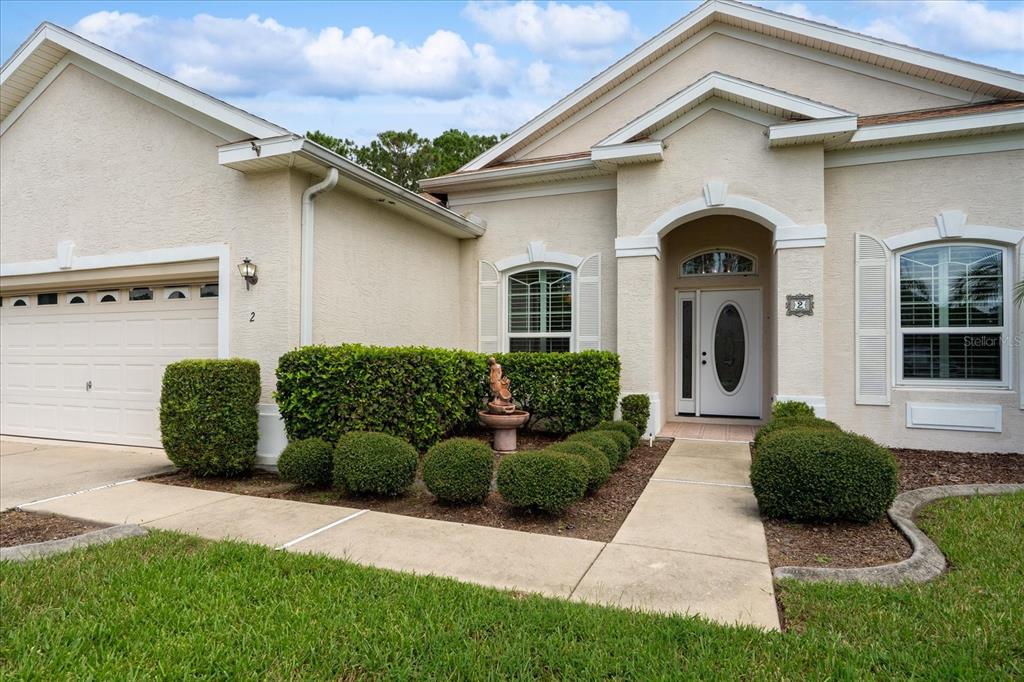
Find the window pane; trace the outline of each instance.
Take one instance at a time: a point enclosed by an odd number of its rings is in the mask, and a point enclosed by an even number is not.
[[[147,287],[137,287],[129,290],[129,301],[142,301],[153,300],[153,290]]]
[[[724,250],[722,251],[712,251],[696,255],[683,262],[680,269],[680,275],[725,274],[738,274],[753,273],[755,269],[753,259],[743,254]]]
[[[903,337],[903,374],[905,379],[1001,380],[1001,334],[908,334]]]
[[[58,302],[58,293],[46,293],[42,294],[37,294],[37,305],[43,306],[44,305],[56,305]]]
[[[572,326],[572,273],[553,270],[531,270],[510,275],[508,282],[508,327],[510,333],[570,333]]]
[[[526,338],[518,337],[514,337],[509,339],[510,345],[510,352],[569,352],[570,348],[570,339],[567,337],[558,337],[546,338],[530,337]]]
[[[680,360],[682,377],[681,398],[686,399],[693,399],[693,342],[693,301],[685,300],[682,304],[681,356]]]
[[[1002,250],[975,245],[929,247],[900,256],[900,319],[903,327],[966,326],[1001,326],[1003,322],[1003,293]]]
[[[219,293],[219,284],[215,283],[211,283],[209,284],[205,284],[200,287],[200,298],[213,297],[218,297]]]

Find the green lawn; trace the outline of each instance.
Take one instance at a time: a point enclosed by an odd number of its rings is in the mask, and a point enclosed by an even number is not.
[[[441,579],[420,578],[356,566],[324,558],[287,554],[234,543],[210,543],[165,532],[33,563],[0,566],[0,670],[4,677],[41,679],[186,678],[356,679],[360,678],[543,679],[795,678],[1021,678],[1024,666],[1024,493],[1004,497],[948,500],[926,510],[921,523],[946,551],[955,570],[933,584],[895,589],[785,584],[782,595],[793,630],[783,635],[721,626],[698,619],[654,616],[533,597],[518,596]]]

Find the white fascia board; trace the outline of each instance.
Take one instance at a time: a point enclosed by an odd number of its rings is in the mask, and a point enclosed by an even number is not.
[[[263,138],[285,134],[289,131],[172,79],[91,42],[73,33],[50,23],[43,23],[3,66],[0,72],[0,85],[7,80],[44,41],[49,41],[141,86],[170,99],[252,137]]]
[[[769,140],[771,146],[778,146],[820,141],[826,138],[850,134],[857,130],[857,117],[852,115],[826,119],[785,123],[769,126]]]
[[[760,102],[768,106],[815,119],[855,116],[850,112],[812,101],[808,99],[716,72],[705,76],[610,135],[597,145],[604,146],[626,143],[632,138],[658,126],[662,121],[707,96],[724,95]]]
[[[612,145],[596,146],[591,149],[591,158],[598,167],[608,166],[612,167],[626,163],[640,163],[658,161],[663,160],[663,143],[659,140],[647,141]]]
[[[921,120],[889,123],[861,128],[855,132],[850,141],[850,145],[865,144],[886,144],[901,140],[931,136],[952,135],[965,132],[984,132],[989,129],[1024,126],[1024,109],[990,112]]]
[[[535,178],[539,180],[544,176],[564,172],[593,170],[595,166],[590,157],[577,158],[561,160],[504,168],[489,169],[476,172],[443,176],[427,179],[420,182],[420,186],[427,190],[441,190],[461,186],[466,186],[486,181],[499,180],[521,180]]]
[[[466,164],[460,170],[477,170],[498,159],[538,131],[559,120],[569,111],[648,59],[676,39],[717,14],[729,16],[735,19],[762,25],[778,31],[790,32],[850,49],[866,52],[928,69],[947,73],[984,84],[1024,93],[1024,76],[901,45],[729,0],[710,0],[660,33],[522,126],[496,145]]]

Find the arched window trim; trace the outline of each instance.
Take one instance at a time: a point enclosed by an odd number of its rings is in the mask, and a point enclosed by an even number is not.
[[[510,352],[511,338],[541,338],[560,337],[569,338],[569,351],[576,351],[576,334],[578,315],[578,273],[577,268],[558,263],[543,261],[509,268],[501,271],[501,290],[500,294],[501,306],[501,348],[503,352]],[[571,330],[567,336],[565,332],[554,333],[541,332],[537,333],[511,333],[510,328],[509,311],[510,278],[517,274],[532,270],[548,270],[567,273],[572,276],[571,289],[572,302],[571,307]]]
[[[1007,341],[1016,326],[1012,293],[1012,288],[1016,270],[1012,250],[1004,243],[979,239],[964,240],[934,239],[919,242],[908,233],[904,237],[906,245],[890,252],[892,261],[890,291],[891,311],[890,330],[893,346],[891,359],[894,384],[898,387],[991,388],[1007,388],[1011,386],[1011,357],[1013,344]],[[1002,269],[1002,325],[987,327],[933,327],[929,329],[946,329],[977,334],[988,333],[1001,335],[1000,370],[1001,380],[961,379],[950,379],[946,378],[928,379],[904,378],[903,355],[903,328],[901,324],[901,258],[913,252],[941,246],[976,246],[994,249],[1000,252]],[[902,240],[886,239],[886,245],[892,242],[897,243]]]
[[[753,254],[744,250],[731,247],[721,246],[717,247],[705,248],[689,254],[680,260],[677,270],[677,276],[681,278],[686,277],[721,277],[750,276],[759,274],[759,265],[758,258]],[[727,252],[736,254],[751,259],[753,271],[749,272],[725,273],[703,273],[687,274],[683,272],[684,265],[691,260],[700,256],[715,252]]]

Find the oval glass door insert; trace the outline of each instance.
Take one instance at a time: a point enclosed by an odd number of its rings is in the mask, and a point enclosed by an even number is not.
[[[727,304],[721,309],[715,326],[714,337],[714,363],[718,380],[724,392],[733,393],[739,385],[743,375],[745,360],[745,331],[743,321],[739,311],[734,304]]]

